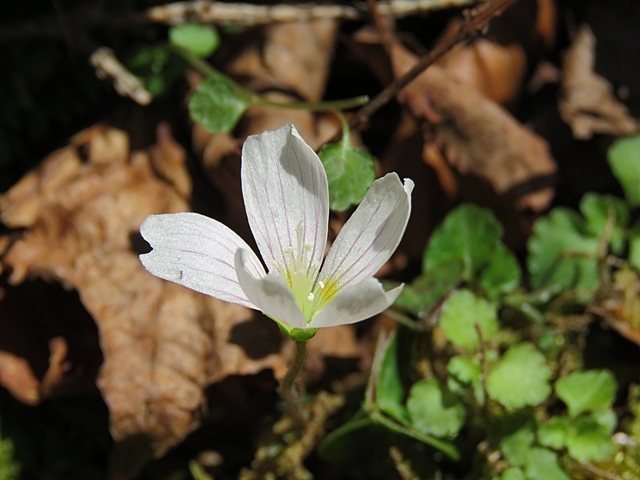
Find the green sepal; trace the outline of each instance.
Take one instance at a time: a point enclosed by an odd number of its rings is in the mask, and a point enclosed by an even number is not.
[[[266,315],[275,322],[283,334],[284,334],[293,340],[297,342],[306,341],[312,338],[317,334],[318,328],[302,328],[294,327],[271,316]]]
[[[318,328],[308,328],[304,329],[293,327],[287,332],[285,332],[291,339],[297,342],[306,341],[312,338],[317,334]]]

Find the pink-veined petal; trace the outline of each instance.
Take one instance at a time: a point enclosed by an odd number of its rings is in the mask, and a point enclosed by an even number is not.
[[[372,184],[359,206],[343,227],[330,250],[320,273],[320,279],[326,284],[333,284],[339,290],[349,285],[357,284],[374,275],[391,256],[397,247],[404,233],[411,211],[411,194],[414,184],[412,180],[406,178],[403,185],[396,173],[389,173]]]
[[[306,320],[300,308],[296,302],[292,292],[285,280],[277,271],[271,271],[265,276],[256,278],[247,267],[247,263],[250,263],[250,251],[239,249],[235,256],[235,265],[237,274],[241,287],[251,302],[267,315],[278,321],[286,323],[291,326],[301,328],[307,328]]]
[[[140,255],[140,259],[144,267],[155,276],[171,281],[222,300],[255,309],[256,307],[247,297],[239,284],[234,263],[235,254],[238,249],[247,249],[245,267],[253,276],[260,277],[266,274],[260,261],[243,239],[226,226],[217,221],[199,214],[186,212],[173,214],[149,215],[140,227],[140,233],[153,249],[150,253]]]
[[[292,254],[297,255],[299,246],[307,245],[306,258],[310,276],[314,276],[322,261],[327,237],[329,202],[327,177],[323,166],[317,155],[301,138],[293,125],[288,124],[275,131],[270,131],[248,137],[243,146],[241,171],[242,187],[245,207],[250,226],[265,263],[270,271],[277,267],[284,276],[283,268],[292,267]]]
[[[326,307],[314,317],[310,323],[308,328],[320,328],[354,323],[371,317],[381,312],[390,306],[402,292],[403,284],[385,293],[381,282],[371,277],[359,283],[347,286],[334,297]]]

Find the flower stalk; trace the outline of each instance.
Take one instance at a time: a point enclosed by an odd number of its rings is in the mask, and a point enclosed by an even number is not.
[[[306,356],[307,346],[307,340],[300,341],[295,341],[295,356],[293,362],[284,378],[282,380],[280,386],[280,392],[286,403],[290,413],[295,416],[299,416],[301,411],[300,404],[300,399],[298,393],[295,388],[295,381],[303,367]]]

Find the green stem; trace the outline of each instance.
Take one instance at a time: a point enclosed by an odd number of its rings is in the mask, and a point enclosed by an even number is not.
[[[233,82],[234,85],[243,96],[251,100],[251,103],[280,108],[293,109],[299,109],[311,111],[326,111],[343,110],[358,107],[365,104],[369,101],[369,97],[365,95],[341,100],[322,102],[287,102],[289,103],[271,101],[240,86]],[[201,58],[182,48],[170,45],[170,50],[180,56],[192,67],[204,75],[210,78],[216,78],[224,75]]]
[[[306,348],[307,340],[295,341],[296,351],[294,360],[287,373],[283,379],[280,386],[281,394],[286,402],[289,411],[295,415],[298,415],[300,411],[300,403],[297,394],[294,390],[295,381],[304,363],[306,355]]]
[[[173,45],[169,45],[169,49],[173,52],[181,57],[192,67],[197,70],[201,73],[208,77],[213,78],[223,76],[223,74],[201,58],[193,54],[187,50]]]

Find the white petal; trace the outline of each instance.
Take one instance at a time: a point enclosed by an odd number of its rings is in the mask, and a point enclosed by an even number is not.
[[[252,308],[256,308],[244,293],[238,281],[234,263],[235,252],[239,249],[247,249],[247,270],[257,277],[266,275],[264,269],[258,258],[241,238],[226,226],[217,221],[195,213],[177,213],[175,214],[152,215],[146,218],[140,228],[141,235],[153,248],[152,252],[140,256],[141,262],[148,271],[156,276],[223,300]]]
[[[275,270],[262,277],[255,277],[247,267],[251,260],[251,252],[240,248],[235,255],[235,265],[237,274],[241,287],[251,302],[267,315],[278,321],[286,323],[293,327],[306,328],[307,324],[302,312],[295,300],[292,292],[283,277]]]
[[[345,287],[341,292],[337,294],[325,308],[313,318],[308,328],[317,328],[348,324],[354,323],[371,317],[381,312],[390,306],[402,292],[403,284],[389,291],[385,292],[380,282],[374,278],[370,277],[362,282]]]
[[[391,256],[397,247],[404,233],[411,210],[411,194],[414,184],[410,179],[405,179],[403,185],[396,173],[390,173],[373,183],[359,206],[343,227],[328,254],[319,277],[326,283],[335,283],[339,289],[352,284],[356,284],[374,275]]]
[[[285,125],[279,129],[248,137],[243,147],[241,172],[243,196],[250,226],[263,258],[269,270],[285,268],[291,266],[291,252],[296,252],[300,241],[309,248],[305,265],[314,266],[316,274],[322,260],[326,243],[329,207],[327,177],[321,161],[315,153],[301,138],[293,125]]]

